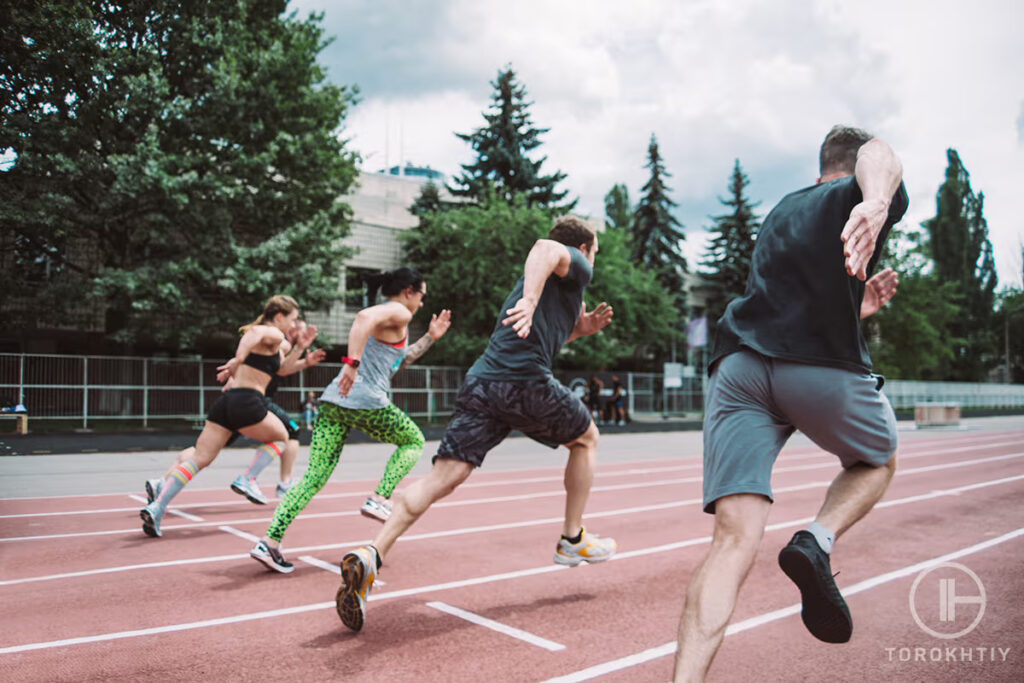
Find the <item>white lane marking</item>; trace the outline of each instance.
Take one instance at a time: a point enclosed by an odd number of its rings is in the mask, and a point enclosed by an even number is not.
[[[166,513],[178,516],[196,522],[203,522],[204,518],[181,511],[177,506],[174,508],[167,508]],[[138,501],[144,505],[148,504],[148,501],[144,498],[135,494],[131,494],[129,497]],[[128,510],[134,511],[138,508],[129,508]]]
[[[513,496],[504,496],[456,501],[443,501],[430,506],[434,508],[452,507],[501,502],[512,502],[564,495],[564,489]],[[970,460],[960,461],[916,468],[897,470],[897,477],[917,473],[964,467],[1022,457],[1024,452]],[[0,538],[0,543],[63,538],[72,538],[135,533],[140,530],[134,527],[129,529],[122,529],[103,531]],[[591,492],[609,491],[672,485],[683,483],[695,483],[701,481],[702,477],[687,477],[687,478],[630,484],[592,487]],[[227,524],[237,525],[244,524],[268,524],[272,518],[250,518],[248,519],[208,522],[186,525],[163,525],[162,530],[190,529]],[[773,472],[794,472],[837,467],[835,462],[784,468],[776,468]],[[342,511],[338,512],[304,514],[296,519],[300,520],[357,515],[359,511]],[[776,488],[776,492],[790,490]],[[905,460],[915,456],[906,456],[901,459]],[[817,482],[807,486],[817,486]]]
[[[331,572],[337,575],[341,574],[340,566],[339,565],[323,561],[311,556],[305,555],[297,557],[299,560],[318,568]],[[379,582],[375,581],[375,585]]]
[[[151,628],[11,646],[0,649],[0,654],[7,654],[128,638],[245,622],[336,607],[335,601],[309,604],[295,607]],[[553,564],[542,567],[389,592],[368,597],[369,601],[384,600],[437,591],[498,582],[528,576],[532,576],[571,569],[566,566]],[[1010,540],[1024,534],[1024,527],[976,545],[855,584],[845,594],[852,594],[913,573],[923,567],[927,567],[964,556]],[[587,678],[565,678],[564,680],[587,680]]]
[[[1016,431],[985,434],[975,434],[945,438],[916,439],[899,447],[900,458],[916,457],[973,450],[978,450],[1018,444],[1020,440],[983,444],[979,440],[1000,438],[1005,439]],[[700,468],[701,463],[667,466],[657,466],[660,462],[675,461],[675,456],[637,461],[632,463],[614,462],[603,464],[602,470],[595,473],[596,478],[666,472]],[[460,489],[561,481],[565,478],[561,467],[539,467],[497,472],[487,472],[477,476],[483,477],[535,471],[559,470],[557,475],[489,481],[474,481],[463,483]],[[836,463],[835,456],[815,447],[783,450],[779,457],[785,461],[826,457]],[[136,508],[111,508],[100,510],[87,510],[59,512],[26,513],[10,515],[0,515],[0,519],[7,518],[129,512]],[[139,500],[134,493],[103,493],[56,496],[43,496],[0,498],[0,502],[36,500],[45,501],[73,498],[82,498],[125,495]],[[228,501],[180,504],[175,508],[252,505],[247,499],[233,499]],[[925,451],[933,445],[962,442],[970,442],[969,447],[911,454],[908,449],[920,447]],[[317,499],[350,498],[362,498],[367,494],[363,491],[342,493],[319,493]],[[189,491],[195,493],[202,492],[223,491],[223,487],[189,487]],[[364,480],[354,480],[349,482],[338,482],[338,485],[356,485]],[[616,471],[615,467],[633,465],[630,469]],[[644,462],[653,464],[647,467],[635,467]],[[368,484],[371,488],[376,485],[375,481]]]
[[[0,581],[0,586],[88,576],[108,573],[236,560],[246,558],[247,554],[226,555],[130,565]],[[476,527],[471,527],[403,536],[398,540],[403,542],[508,529],[559,523],[563,519],[559,517]],[[982,482],[947,490],[938,490],[905,498],[883,501],[877,504],[874,508],[882,508],[945,496],[956,496],[963,492],[1023,480],[1023,474],[1015,476]],[[630,514],[654,511],[701,503],[702,499],[690,499],[681,501],[588,513],[587,518],[615,517]],[[361,539],[339,543],[293,548],[292,552],[307,552],[346,549],[372,543],[372,539]],[[821,481],[810,484],[774,489],[778,493],[827,486],[830,482]],[[673,549],[710,541],[710,536],[659,547]],[[812,517],[788,522],[770,525],[765,530],[778,529],[812,521]],[[621,551],[614,557],[625,557],[650,553],[646,551]],[[375,583],[383,585],[379,578]]]
[[[434,601],[426,603],[427,606],[506,635],[550,651],[560,651],[566,649],[563,645],[530,633],[501,623],[441,602]]]
[[[1024,535],[1024,526],[992,539],[972,546],[870,578],[842,589],[843,596],[847,597],[899,579],[911,576],[925,569],[976,553],[1020,537]],[[674,654],[678,644],[673,641],[668,643],[566,675],[549,679],[543,683],[579,683],[622,670],[656,659]],[[745,631],[800,613],[802,606],[798,603],[729,625],[726,630],[726,636]]]
[[[220,530],[252,542],[258,542],[260,538],[254,535],[231,526],[226,525],[218,527]]]

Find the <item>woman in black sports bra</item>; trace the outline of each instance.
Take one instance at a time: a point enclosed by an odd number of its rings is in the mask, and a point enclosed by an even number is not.
[[[268,300],[261,315],[252,323],[241,328],[242,336],[232,363],[227,366],[233,378],[233,387],[222,394],[209,411],[205,425],[197,440],[195,448],[182,451],[167,477],[155,486],[151,502],[140,511],[144,533],[154,537],[161,536],[161,520],[169,502],[195,475],[214,460],[235,431],[259,442],[287,441],[288,433],[282,421],[267,409],[263,394],[281,364],[279,348],[296,323],[299,314],[298,305],[291,296],[277,295]]]

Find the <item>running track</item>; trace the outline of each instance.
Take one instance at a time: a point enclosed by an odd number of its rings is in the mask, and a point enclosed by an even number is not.
[[[561,456],[542,469],[477,472],[462,488],[429,511],[395,547],[372,595],[365,630],[355,635],[341,625],[334,610],[336,564],[346,549],[369,541],[378,526],[355,512],[371,482],[331,482],[291,527],[284,549],[298,570],[287,576],[269,572],[248,557],[251,535],[263,534],[274,508],[252,506],[225,489],[203,489],[201,478],[175,500],[182,515],[165,517],[164,539],[143,537],[137,515],[139,492],[94,496],[0,500],[0,679],[15,681],[340,680],[369,681],[668,681],[685,583],[708,546],[712,518],[700,512],[700,450],[680,447],[681,434],[603,437],[601,463],[586,515],[589,528],[619,540],[620,553],[608,564],[566,569],[550,562],[562,514]],[[854,639],[843,646],[820,644],[805,631],[798,614],[798,593],[774,564],[776,552],[815,512],[837,467],[834,458],[799,440],[781,454],[773,482],[776,498],[765,539],[708,680],[949,681],[1024,681],[1024,577],[1024,421],[1003,421],[995,427],[901,435],[901,468],[881,505],[839,541],[832,562],[855,619]],[[958,639],[940,639],[921,630],[908,608],[912,584],[924,569],[951,560],[971,569],[985,586],[985,612],[974,630]],[[923,578],[917,604],[921,620],[944,633],[964,627],[978,614],[978,604],[957,605],[958,620],[939,623],[938,578],[947,567]],[[958,597],[979,592],[961,574],[956,580]]]

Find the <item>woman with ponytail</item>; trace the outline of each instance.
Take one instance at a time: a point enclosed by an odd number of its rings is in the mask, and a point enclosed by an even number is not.
[[[289,434],[281,420],[267,409],[264,398],[267,387],[280,368],[281,360],[279,349],[296,323],[299,313],[298,304],[291,296],[277,295],[268,300],[261,315],[255,321],[239,329],[242,336],[233,359],[223,367],[233,378],[233,385],[219,397],[210,410],[195,447],[183,450],[163,480],[149,480],[145,485],[151,502],[140,511],[144,532],[151,537],[162,536],[161,521],[169,503],[194,476],[212,462],[236,431],[261,443],[276,443],[282,450]]]
[[[361,513],[382,522],[391,514],[390,498],[395,488],[420,459],[425,440],[420,428],[389,399],[391,377],[402,367],[412,364],[446,333],[450,325],[450,311],[446,309],[432,316],[427,333],[412,345],[408,344],[408,327],[414,314],[422,307],[427,291],[423,277],[414,269],[403,267],[367,280],[370,302],[380,292],[388,301],[360,310],[354,321],[348,338],[348,355],[342,358],[343,369],[322,395],[310,449],[309,465],[302,480],[291,488],[279,504],[268,532],[249,554],[269,568],[282,573],[290,573],[295,567],[282,556],[280,544],[289,525],[326,483],[337,465],[349,431],[356,428],[379,441],[397,446],[375,491],[361,507]]]

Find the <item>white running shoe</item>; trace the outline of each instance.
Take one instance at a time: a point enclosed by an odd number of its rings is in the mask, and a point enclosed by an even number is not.
[[[574,544],[563,538],[559,538],[554,556],[554,563],[569,566],[578,566],[581,562],[594,563],[603,562],[611,558],[617,550],[617,542],[611,538],[602,538],[594,534],[587,533],[584,527],[581,533],[581,539],[579,543]]]
[[[364,516],[374,519],[381,522],[386,522],[391,515],[392,509],[390,501],[386,500],[380,501],[370,497],[363,503],[360,509],[360,513]]]
[[[231,490],[246,497],[251,503],[263,505],[267,504],[267,499],[260,489],[256,481],[240,474],[230,486]]]
[[[143,523],[143,530],[145,534],[151,537],[162,537],[161,524],[164,509],[151,503],[140,510],[140,517]]]
[[[287,493],[295,484],[295,480],[290,478],[287,482],[279,481],[276,487],[276,493],[278,498],[283,498]]]
[[[294,571],[294,565],[285,559],[279,547],[275,548],[270,546],[261,539],[250,552],[250,556],[263,564],[269,569],[286,574]]]

